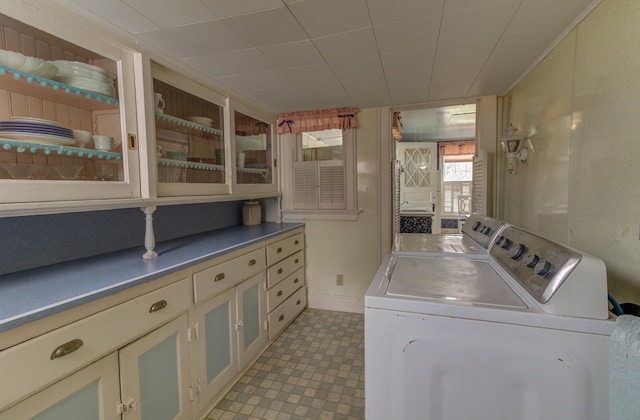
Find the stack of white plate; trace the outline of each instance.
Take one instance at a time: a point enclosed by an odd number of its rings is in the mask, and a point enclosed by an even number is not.
[[[67,145],[72,145],[76,142],[73,137],[73,130],[63,127],[60,123],[43,119],[24,117],[13,117],[11,121],[0,121],[0,138],[25,141],[35,143],[44,144]]]
[[[52,62],[58,69],[58,73],[54,76],[54,80],[85,90],[111,96],[115,96],[116,91],[114,86],[115,76],[100,67],[80,62],[61,60],[57,60]]]
[[[51,79],[58,71],[57,67],[51,63],[42,59],[36,57],[26,56],[20,53],[12,51],[0,49],[0,64],[9,67],[29,73]]]

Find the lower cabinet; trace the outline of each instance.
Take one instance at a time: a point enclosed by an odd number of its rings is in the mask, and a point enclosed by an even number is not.
[[[128,345],[119,351],[122,402],[118,407],[117,411],[126,415],[126,420],[179,420],[191,418],[190,378],[188,352],[189,345],[187,337],[188,319],[186,313]]]
[[[267,343],[266,318],[266,297],[264,271],[254,276],[235,287],[215,297],[196,306],[191,313],[192,327],[194,336],[192,346],[192,382],[198,390],[198,411],[206,409],[208,404],[234,377],[240,371],[264,349]]]
[[[6,411],[0,413],[0,420],[13,420],[32,419],[37,420],[70,419],[97,420],[113,420],[120,419],[121,415],[117,413],[116,408],[120,401],[118,358],[117,353],[112,353],[25,400]]]

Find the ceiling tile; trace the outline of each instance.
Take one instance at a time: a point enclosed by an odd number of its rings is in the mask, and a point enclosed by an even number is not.
[[[127,4],[163,28],[166,28],[216,19],[216,15],[199,0],[182,0],[178,2],[171,0],[122,0]]]
[[[324,64],[317,64],[319,65],[285,68],[283,71],[291,82],[291,86],[302,86],[306,84],[316,85],[319,84],[326,84],[337,81],[328,65]]]
[[[353,30],[371,26],[371,22],[368,14],[366,0],[351,0],[347,1],[339,0],[305,0],[290,4],[289,8],[310,38],[316,38]]]
[[[222,20],[239,33],[243,34],[244,38],[254,46],[264,46],[305,40],[308,39],[305,33],[286,7],[254,13],[246,14],[228,18]]]
[[[521,6],[508,27],[505,33],[529,32],[536,31],[540,34],[550,33],[558,35],[572,23],[576,17],[578,12],[583,10],[590,6],[593,2],[592,0],[565,0],[561,1],[547,0],[524,0]]]
[[[232,86],[235,89],[244,90],[249,92],[261,90],[265,90],[265,87],[274,88],[288,87],[292,85],[291,81],[283,70],[279,69],[273,69],[265,71],[249,73],[242,73],[220,77],[220,81],[226,85]]]
[[[444,13],[465,9],[472,9],[477,7],[500,3],[502,4],[509,3],[513,3],[519,6],[522,2],[522,0],[446,0],[445,4]]]
[[[229,17],[283,7],[283,3],[282,0],[235,0],[231,1],[227,0],[202,0],[202,2],[210,8],[214,13],[220,17]]]
[[[274,67],[272,63],[256,48],[245,49],[232,51],[205,56],[188,58],[183,61],[189,65],[203,72],[208,73],[215,77],[226,76],[241,73],[248,73],[268,70]]]
[[[435,15],[440,16],[443,10],[445,0],[396,0],[392,1],[386,0],[368,0],[369,11],[374,25],[389,23],[413,19],[420,17]]]
[[[130,33],[146,31],[152,31],[160,28],[158,25],[144,16],[128,5],[119,1],[114,3],[106,2],[103,0],[60,0],[73,9],[107,22],[114,27],[121,28]]]
[[[212,21],[155,31],[140,33],[138,35],[141,39],[161,50],[175,57],[182,58],[200,56],[239,49],[249,48],[253,45],[250,44],[220,20]]]
[[[338,79],[342,81],[349,80],[372,74],[378,75],[384,77],[380,60],[380,58],[376,55],[365,57],[360,57],[355,59],[331,63],[330,68]]]
[[[382,54],[384,71],[393,105],[401,105],[426,102],[433,64],[433,59],[435,55],[435,47],[430,47],[417,51]]]
[[[320,52],[328,63],[339,61],[343,61],[360,57],[374,55],[378,52],[372,28],[362,29],[321,38],[313,39],[314,44],[317,46]]]
[[[514,3],[495,3],[485,6],[466,9],[444,14],[441,28],[439,41],[443,43],[448,43],[460,40],[464,40],[494,36],[498,36],[502,34],[515,13],[518,5]]]
[[[374,26],[374,30],[379,50],[383,53],[388,52],[417,50],[432,45],[436,45],[440,28],[441,16],[433,15],[416,19]]]
[[[324,63],[324,60],[313,43],[309,40],[261,47],[258,49],[270,60],[277,66],[282,68],[303,66]]]

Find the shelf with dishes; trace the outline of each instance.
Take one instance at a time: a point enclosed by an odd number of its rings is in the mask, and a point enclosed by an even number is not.
[[[29,153],[33,154],[42,153],[47,156],[55,155],[88,159],[109,160],[117,161],[122,159],[122,154],[115,152],[103,150],[88,149],[77,147],[66,146],[51,144],[43,144],[32,142],[18,140],[6,139],[0,137],[0,147],[5,151],[14,151],[18,153]]]
[[[205,133],[221,136],[223,135],[223,131],[203,124],[173,116],[157,110],[155,112],[158,128],[170,129],[185,133],[189,133],[189,130],[194,130]],[[206,120],[201,120],[202,122],[206,122]]]
[[[106,110],[118,108],[119,104],[119,100],[114,97],[84,89],[47,78],[43,76],[27,72],[3,65],[0,65],[0,75],[3,89],[31,96],[37,96],[38,98],[58,103],[62,103],[84,109],[91,110]]]

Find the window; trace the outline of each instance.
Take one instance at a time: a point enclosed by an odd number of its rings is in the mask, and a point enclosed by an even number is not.
[[[456,156],[443,156],[442,177],[442,211],[449,214],[467,213],[471,210],[468,208],[472,193],[473,171],[473,155],[458,155]]]

